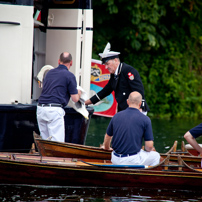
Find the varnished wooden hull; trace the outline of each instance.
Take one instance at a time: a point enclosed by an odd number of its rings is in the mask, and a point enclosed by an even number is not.
[[[0,153],[0,184],[20,184],[43,185],[77,186],[109,187],[129,187],[159,188],[187,190],[197,190],[201,189],[202,183],[202,172],[189,168],[182,160],[180,165],[170,165],[168,157],[159,165],[146,169],[113,168],[108,168],[96,166],[90,166],[79,161],[75,162],[72,159],[51,157],[46,157],[23,155],[4,154]],[[95,163],[95,160],[83,160],[93,163]],[[96,160],[96,164],[104,161]]]
[[[80,158],[97,159],[110,160],[111,158],[111,151],[107,151],[97,147],[94,147],[76,144],[67,143],[63,143],[45,140],[41,139],[38,135],[35,135],[35,142],[39,151],[40,155],[45,156],[50,156],[70,158]],[[169,151],[165,154],[162,153],[161,156],[162,158],[166,158],[169,153],[170,155],[170,159],[173,161],[177,161],[179,153],[182,157],[183,155],[188,165],[190,165],[195,166],[200,165],[201,159],[201,157],[191,156],[188,152],[187,154],[186,150],[184,155],[181,151],[177,151],[177,141],[175,141],[173,145]]]
[[[40,139],[39,136],[35,135],[35,142],[37,147],[40,154],[40,155],[45,156],[73,158],[80,158],[97,159],[101,159],[110,160],[111,158],[111,152],[109,151],[104,150],[98,147],[87,146],[78,144],[66,143],[52,141]]]
[[[181,155],[180,155],[185,162],[190,166],[195,167],[201,167],[201,164],[202,158],[197,156]],[[178,155],[170,155],[170,160],[176,162],[178,159]],[[165,154],[161,154],[162,159],[163,158],[165,158],[168,156]]]
[[[80,158],[97,159],[110,160],[111,158],[111,151],[104,150],[98,147],[95,147],[77,144],[58,142],[47,140],[43,140],[39,135],[35,134],[34,134],[34,139],[40,155],[45,156],[59,157],[74,158]],[[173,146],[171,148],[165,155],[169,154],[174,151],[175,153],[177,145],[177,141],[175,141]]]

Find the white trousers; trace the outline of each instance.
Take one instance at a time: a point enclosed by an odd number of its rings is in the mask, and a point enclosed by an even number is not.
[[[46,139],[50,137],[52,141],[56,141],[63,142],[65,141],[65,135],[64,118],[65,112],[63,108],[59,107],[45,107],[37,106],[37,119],[41,137],[43,138],[41,139]]]
[[[135,155],[130,156],[126,157],[119,157],[115,156],[113,152],[112,152],[111,156],[111,160],[114,165],[142,165],[153,166],[159,164],[160,160],[160,154],[158,152],[154,151],[148,152],[141,149],[140,152]]]

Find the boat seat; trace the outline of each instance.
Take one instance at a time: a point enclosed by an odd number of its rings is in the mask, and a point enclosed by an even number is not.
[[[194,149],[190,144],[186,144],[185,147],[185,148],[189,150],[190,149]],[[200,147],[202,147],[202,144],[199,144]]]

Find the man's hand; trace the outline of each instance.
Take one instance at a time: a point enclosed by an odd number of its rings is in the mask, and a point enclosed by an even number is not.
[[[106,150],[112,151],[114,150],[110,147],[109,149],[105,149],[104,145],[102,144],[100,147],[101,149]]]
[[[80,99],[82,92],[82,91],[78,89],[78,93]]]
[[[110,146],[111,141],[112,137],[113,136],[109,136],[106,132],[104,139],[103,145],[101,146],[104,146],[100,148],[103,148],[105,150],[113,150]]]
[[[85,105],[89,105],[92,104],[91,100],[90,99],[85,101]]]

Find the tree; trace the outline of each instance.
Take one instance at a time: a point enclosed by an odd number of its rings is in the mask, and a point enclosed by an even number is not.
[[[107,42],[111,43],[113,51],[121,51],[121,60],[135,67],[140,73],[145,89],[145,95],[151,110],[149,116],[164,117],[187,117],[195,118],[202,117],[202,98],[201,94],[202,80],[202,11],[202,2],[199,0],[136,0],[132,1],[128,0],[104,0],[100,1],[94,1],[93,10],[94,8],[94,31],[93,58],[98,58],[97,54],[102,52]]]

